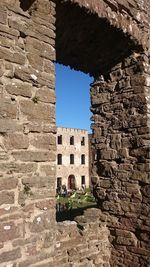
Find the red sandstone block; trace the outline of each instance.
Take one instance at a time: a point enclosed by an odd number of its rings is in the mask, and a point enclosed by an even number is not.
[[[7,133],[11,132],[20,131],[24,128],[22,127],[24,126],[17,124],[17,120],[8,119],[4,118],[6,119],[0,119],[0,133],[4,133],[8,132]]]
[[[38,80],[41,85],[43,86],[47,86],[49,88],[54,89],[55,87],[55,76],[53,74],[45,73],[47,72],[42,72]]]
[[[148,173],[142,171],[138,171],[134,170],[136,171],[132,171],[131,175],[131,179],[144,182],[147,183],[149,183],[149,180]]]
[[[10,207],[9,205],[6,205],[5,208],[1,208],[0,211],[0,216],[2,221],[3,216],[8,215],[17,211],[19,209],[15,206]]]
[[[6,48],[13,49],[14,47],[14,40],[11,39],[3,36],[1,36],[1,46]],[[11,65],[13,68],[12,63],[8,62],[6,62],[5,67],[7,69],[8,69],[8,65],[6,64],[11,64]],[[2,64],[1,65],[2,67]]]
[[[120,236],[116,238],[116,243],[121,245],[132,246],[136,246],[137,242],[137,240],[135,239],[122,237]]]
[[[150,127],[141,127],[139,128],[138,129],[138,133],[141,134],[146,134],[150,132]]]
[[[23,53],[19,52],[20,53],[16,52],[13,52],[9,49],[4,47],[0,47],[0,58],[13,62],[18,64],[23,65],[25,64],[25,55]]]
[[[5,204],[14,204],[15,197],[14,192],[2,191],[0,194],[0,205]]]
[[[37,53],[33,53],[34,51],[31,52],[31,53],[27,53],[27,58],[28,60],[30,65],[35,69],[41,71],[43,70],[43,58],[41,58],[38,54],[38,50]]]
[[[19,149],[27,149],[29,145],[29,141],[28,136],[21,133],[14,133],[16,134],[11,133],[5,138],[5,142],[4,143],[6,147],[8,150]]]
[[[8,93],[12,95],[27,97],[31,98],[32,94],[32,92],[33,88],[31,84],[27,83],[13,81],[12,83],[6,85],[5,88]]]
[[[55,151],[56,150],[55,146],[56,142],[56,139],[54,135],[52,134],[37,134],[31,135],[30,133],[30,144],[36,148],[41,149],[51,150]]]
[[[28,173],[35,172],[37,168],[37,164],[35,163],[19,163],[11,162],[7,162],[5,163],[0,163],[0,170],[3,172],[7,172],[8,174],[13,172],[16,173]]]
[[[134,247],[130,246],[132,247],[128,247],[128,251],[129,251],[135,254],[145,256],[149,256],[150,254],[149,255],[149,250],[147,250],[143,248]]]
[[[55,208],[56,202],[56,200],[54,199],[47,199],[49,200],[44,200],[36,203],[35,206],[40,210],[48,210],[52,208],[52,207]]]
[[[4,190],[8,190],[15,189],[16,188],[18,183],[18,179],[11,177],[9,178],[0,179],[0,191]]]
[[[47,175],[51,175],[49,176],[55,175],[56,167],[57,166],[52,166],[49,164],[43,164],[45,165],[40,165],[40,173],[42,173],[42,175],[46,176]]]
[[[143,85],[144,87],[145,83],[145,77],[141,75],[137,74],[139,75],[135,75],[131,76],[131,86],[138,86]]]
[[[5,37],[5,36],[10,38],[13,39],[18,39],[19,33],[20,32],[16,30],[5,25],[1,24],[0,25],[0,29],[1,35]]]
[[[49,161],[48,162],[52,160],[53,162],[55,159],[55,154],[51,152],[47,151],[26,151],[24,150],[20,151],[17,150],[12,152],[13,157],[17,160],[20,160],[26,162],[45,162]]]
[[[0,23],[5,24],[7,23],[7,11],[6,7],[1,4],[0,5]]]
[[[7,118],[16,119],[17,111],[17,105],[15,101],[12,101],[8,98],[1,98],[0,101],[0,114],[3,118],[4,116],[6,120]]]
[[[42,121],[46,121],[50,123],[54,120],[55,114],[55,110],[54,106],[49,106],[51,105],[38,102],[40,103],[35,103],[31,100],[21,100],[20,103],[20,111],[22,114],[22,115],[26,116],[29,121],[33,121],[40,122],[42,119]]]
[[[35,217],[35,218],[31,224],[30,222],[30,231],[33,233],[37,233],[44,232],[44,230],[49,230],[50,232],[52,222],[54,222],[54,212],[53,210],[49,210],[42,213]]]
[[[51,73],[55,75],[55,67],[54,63],[49,60],[45,59],[44,60],[44,71],[47,73]]]
[[[50,260],[45,263],[40,263],[37,265],[35,266],[38,267],[58,267],[58,263],[54,262],[54,260],[52,259]],[[22,266],[21,265],[21,267],[22,267]]]
[[[112,149],[103,149],[101,152],[101,159],[106,160],[113,160],[117,158],[117,151]]]
[[[24,206],[26,201],[37,200],[42,200],[42,199],[55,197],[55,191],[54,182],[52,182],[50,190],[49,188],[34,188],[34,190],[31,189],[26,195],[25,192],[26,191],[20,191],[18,199],[18,203],[22,206]]]
[[[53,89],[49,89],[49,88],[45,86],[46,87],[41,88],[37,91],[35,96],[39,99],[39,101],[47,103],[54,103],[56,102],[55,91]]]
[[[50,263],[52,259],[53,262],[52,255],[53,257],[53,255],[51,251],[50,252],[47,252],[43,250],[43,252],[40,252],[40,250],[38,255],[28,257],[23,261],[19,263],[18,262],[18,267],[30,267],[28,266],[33,265],[39,263],[39,267],[44,267],[44,264],[41,262],[47,259]],[[50,265],[46,266],[46,267],[50,267],[48,266]],[[51,250],[51,246],[50,249]],[[51,267],[51,264],[50,266]],[[53,264],[52,266],[53,267]]]
[[[42,42],[36,39],[31,37],[27,37],[26,40],[26,50],[34,55],[35,58],[37,54],[41,57],[44,58],[51,60],[55,60],[55,50],[50,44]],[[40,28],[38,25],[37,31],[39,31],[41,35],[42,33],[43,35],[42,29],[48,31],[50,32],[48,33],[55,33],[52,30],[48,29],[45,28],[40,25]],[[37,26],[36,24],[35,26]]]
[[[2,252],[0,255],[0,263],[12,261],[14,261],[20,258],[21,258],[21,253],[20,248],[16,248],[18,249],[14,249],[10,251]],[[13,264],[13,266],[17,266],[15,265]]]
[[[8,221],[4,223],[1,223],[0,226],[0,242],[5,242],[11,240],[13,240],[19,237],[20,237],[20,231],[19,226],[15,226],[15,225],[12,221]]]
[[[32,187],[37,188],[45,188],[50,189],[50,187],[53,183],[55,180],[55,178],[49,176],[45,177],[38,176],[34,175],[33,177],[23,178],[22,179],[22,184],[24,185],[28,185],[31,189]]]

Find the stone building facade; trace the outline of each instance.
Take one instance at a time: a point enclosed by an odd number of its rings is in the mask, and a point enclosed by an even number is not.
[[[150,0],[144,0],[22,0],[0,0],[0,7],[0,267],[102,267],[150,267],[150,204],[149,200],[150,188],[150,115],[150,17]],[[91,109],[93,113],[92,124],[93,134],[92,141],[96,154],[93,166],[93,177],[94,193],[98,202],[98,209],[87,210],[84,215],[76,219],[77,223],[56,223],[55,213],[56,152],[55,89],[55,61],[93,76],[94,81],[91,87]]]
[[[88,131],[79,129],[67,128],[61,127],[57,127],[57,160],[56,177],[57,181],[56,182],[56,186],[57,188],[63,185],[65,185],[68,190],[72,190],[80,188],[83,186],[89,187],[89,152]]]

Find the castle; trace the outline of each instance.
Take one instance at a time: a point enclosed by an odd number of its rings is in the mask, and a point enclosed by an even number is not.
[[[56,187],[62,187],[63,184],[69,190],[73,190],[78,189],[84,187],[89,187],[89,146],[88,131],[79,129],[68,128],[62,127],[57,127],[57,162],[56,175],[57,183]]]

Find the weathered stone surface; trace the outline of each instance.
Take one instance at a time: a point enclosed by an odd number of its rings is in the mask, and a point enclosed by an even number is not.
[[[48,212],[46,211],[45,210],[44,214],[40,214],[35,218],[33,222],[30,226],[31,230],[30,228],[31,232],[37,232],[35,233],[39,232],[37,233],[44,231],[44,230],[48,230],[50,228],[53,221],[54,212],[52,211],[50,212],[49,210]]]
[[[48,89],[50,88],[44,87],[46,88],[42,88],[37,91],[35,97],[37,97],[39,101],[47,103],[55,103],[56,101],[55,95],[55,91],[53,90]]]
[[[112,253],[113,257],[111,261],[113,266],[119,266],[120,255],[118,253],[119,250],[123,258],[121,266],[132,266],[129,260],[132,255],[128,253],[128,259],[126,259],[126,249],[131,251],[135,251],[136,258],[140,261],[140,249],[147,249],[146,241],[147,239],[147,234],[139,236],[143,229],[148,232],[150,228],[144,227],[145,223],[144,218],[141,218],[141,214],[147,214],[149,203],[148,199],[149,189],[149,172],[150,168],[149,163],[149,138],[147,134],[149,131],[146,126],[149,122],[144,115],[147,109],[147,100],[145,84],[146,76],[143,69],[137,67],[138,61],[132,61],[130,56],[130,60],[126,60],[125,64],[119,66],[120,70],[116,70],[110,73],[111,80],[105,81],[103,79],[94,83],[91,89],[92,111],[94,113],[93,117],[95,124],[93,128],[93,136],[92,143],[94,147],[93,149],[97,151],[97,158],[94,163],[95,167],[94,174],[99,174],[99,179],[93,184],[94,188],[94,194],[98,201],[99,207],[111,215],[108,225],[111,229],[120,228],[114,232],[112,231],[113,248]],[[106,106],[105,99],[98,103],[96,96],[99,98],[99,91],[105,89],[105,94],[107,93],[108,83],[110,88],[112,82],[116,82],[115,89],[113,84],[109,107]],[[113,217],[117,218],[122,223],[113,225]],[[144,256],[144,262],[149,265],[150,259]],[[141,244],[139,250],[135,249],[139,246],[141,238],[146,240]],[[107,134],[104,130],[99,132],[99,127],[107,129]],[[148,254],[142,250],[143,256]],[[136,220],[138,214],[140,221]],[[108,112],[112,114],[108,117]],[[139,234],[135,234],[138,229]],[[124,65],[126,68],[124,73]],[[134,266],[142,266],[139,264]],[[140,91],[138,87],[140,84]]]
[[[17,52],[14,53],[10,51],[12,50],[2,47],[0,49],[0,58],[13,62],[19,64],[24,65],[25,63],[25,55]]]
[[[108,150],[102,150],[101,155],[101,159],[104,160],[113,160],[117,158],[117,155],[116,150],[110,149],[106,149]]]
[[[11,192],[4,191],[0,192],[0,205],[5,204],[14,204],[15,196],[14,192]]]
[[[141,1],[107,0],[75,0],[59,1],[39,0],[35,1],[3,0],[0,4],[0,132],[0,219],[1,223],[0,232],[0,265],[10,267],[26,267],[30,266],[45,267],[56,266],[67,267],[71,266],[86,267],[110,266],[123,267],[140,267],[149,266],[150,262],[149,251],[149,233],[150,229],[149,218],[149,145],[149,88],[150,84],[149,53],[149,23],[150,5],[148,0]],[[55,167],[56,151],[55,136],[56,132],[55,111],[55,70],[54,61],[66,65],[94,76],[94,82],[91,86],[91,102],[93,136],[92,143],[95,153],[93,165],[92,176],[96,177],[94,184],[94,194],[97,198],[100,210],[87,210],[84,215],[77,219],[78,224],[71,222],[55,223]]]
[[[16,227],[13,222],[9,222],[9,221],[5,223],[2,223],[0,226],[0,234],[1,232],[0,238],[0,242],[4,242],[15,239],[19,237],[20,237],[20,231],[19,227]],[[6,260],[7,262],[7,259]]]
[[[15,189],[17,187],[18,181],[18,180],[12,177],[8,178],[2,179],[0,179],[0,191],[3,190],[8,190]]]
[[[31,178],[26,178],[22,179],[22,181],[23,185],[27,185],[31,188],[32,187],[41,188],[46,187],[44,188],[49,188],[50,190],[50,186],[53,184],[54,180],[52,177],[46,177],[34,176]]]
[[[55,74],[55,68],[54,64],[50,61],[45,59],[44,62],[44,70],[45,72]]]
[[[116,230],[116,236],[117,234],[116,243],[123,245],[132,246],[132,245],[135,246],[137,245],[137,239],[133,233],[127,231],[121,230]]]
[[[46,164],[45,165],[41,165],[40,168],[40,172],[44,173],[46,175],[54,175],[55,173],[55,166],[51,166]]]
[[[5,88],[6,88],[7,92],[12,95],[27,97],[31,98],[32,94],[32,86],[30,84],[18,82],[14,81],[13,83],[9,84],[7,84]]]
[[[40,69],[42,72],[43,66],[43,59],[39,56],[36,55],[32,53],[28,53],[27,57],[30,65],[35,69]]]
[[[53,120],[54,118],[54,107],[47,104],[37,103],[32,102],[34,101],[28,100],[22,100],[24,101],[20,101],[20,110],[23,115],[30,121],[41,121],[39,120],[45,121],[49,121],[49,122]]]
[[[12,162],[9,162],[5,163],[0,163],[0,170],[7,173],[14,173],[12,172],[19,173],[29,173],[33,172],[32,173],[36,171],[37,168],[37,164],[35,163],[18,163]]]
[[[54,64],[51,60],[55,60],[54,37],[55,39],[55,25],[54,10],[55,4],[50,1],[44,0],[41,6],[41,1],[37,1],[38,8],[26,11],[22,9],[22,1],[17,0],[11,1],[5,0],[0,5],[0,67],[0,135],[0,206],[1,204],[0,215],[1,226],[0,233],[0,248],[2,248],[0,256],[0,265],[10,265],[14,267],[18,265],[27,266],[31,264],[35,264],[51,257],[54,251],[55,239],[55,218],[54,214],[55,208],[55,190],[54,171],[50,174],[40,170],[41,165],[49,165],[50,168],[54,166],[56,146],[55,143],[55,119]],[[44,246],[45,234],[45,226],[41,227],[40,234],[33,230],[33,219],[40,213],[44,212],[46,207],[50,214],[48,218],[49,222],[45,219],[45,224],[49,224],[49,229],[47,226],[47,236],[51,236]],[[25,5],[30,9],[29,1],[24,1]],[[46,197],[48,203],[44,202]],[[30,259],[35,255],[34,260]],[[28,192],[29,184],[31,188]],[[37,225],[39,230],[41,225]],[[50,250],[48,254],[46,250]]]
[[[56,139],[51,133],[51,135],[49,134],[39,135],[33,134],[35,135],[31,137],[30,140],[30,144],[36,148],[40,149],[44,149],[51,150],[53,148],[54,151],[55,149]]]
[[[19,150],[21,151],[16,151],[12,152],[13,157],[17,160],[20,160],[26,162],[46,162],[52,160],[54,161],[55,159],[55,153],[50,152],[46,151],[29,151]]]
[[[34,53],[32,54],[37,54],[37,51],[39,56],[45,58],[45,59],[54,60],[55,58],[55,52],[54,48],[50,45],[46,43],[40,41],[34,38],[28,37],[26,39],[26,48],[28,51]],[[43,29],[48,31],[48,29],[44,29],[46,28]]]
[[[18,149],[27,149],[29,145],[29,140],[27,136],[20,133],[21,134],[16,133],[14,134],[9,134],[6,138],[4,143],[6,148],[9,150]]]
[[[6,99],[0,99],[0,116],[1,120],[3,118],[8,118],[15,119],[17,114],[17,106],[16,102],[14,102],[9,99],[5,98]]]
[[[21,252],[19,248],[15,249],[5,252],[2,252],[0,255],[0,263],[8,262],[17,260],[17,259],[21,258]],[[13,265],[15,266],[14,263]]]
[[[7,11],[6,7],[5,7],[1,5],[0,8],[0,23],[5,24],[7,23]]]
[[[15,78],[20,79],[22,81],[32,83],[33,85],[46,86],[50,88],[54,88],[54,75],[50,73],[50,74],[43,72],[39,73],[39,70],[35,70],[29,66],[27,69],[27,67],[23,67],[15,68],[15,73],[14,71]],[[36,56],[35,54],[34,56]]]

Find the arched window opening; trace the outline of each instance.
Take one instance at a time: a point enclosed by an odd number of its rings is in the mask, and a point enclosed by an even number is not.
[[[62,165],[62,154],[58,154],[57,157],[57,163],[58,165]]]
[[[74,164],[74,154],[70,154],[70,164]]]
[[[70,145],[74,145],[74,136],[71,136],[70,139]]]
[[[81,157],[81,164],[83,164],[84,166],[85,162],[85,154],[82,154]]]
[[[81,146],[84,146],[85,144],[85,137],[82,137],[81,142]]]
[[[62,135],[59,135],[57,138],[57,144],[61,145],[62,143]]]

